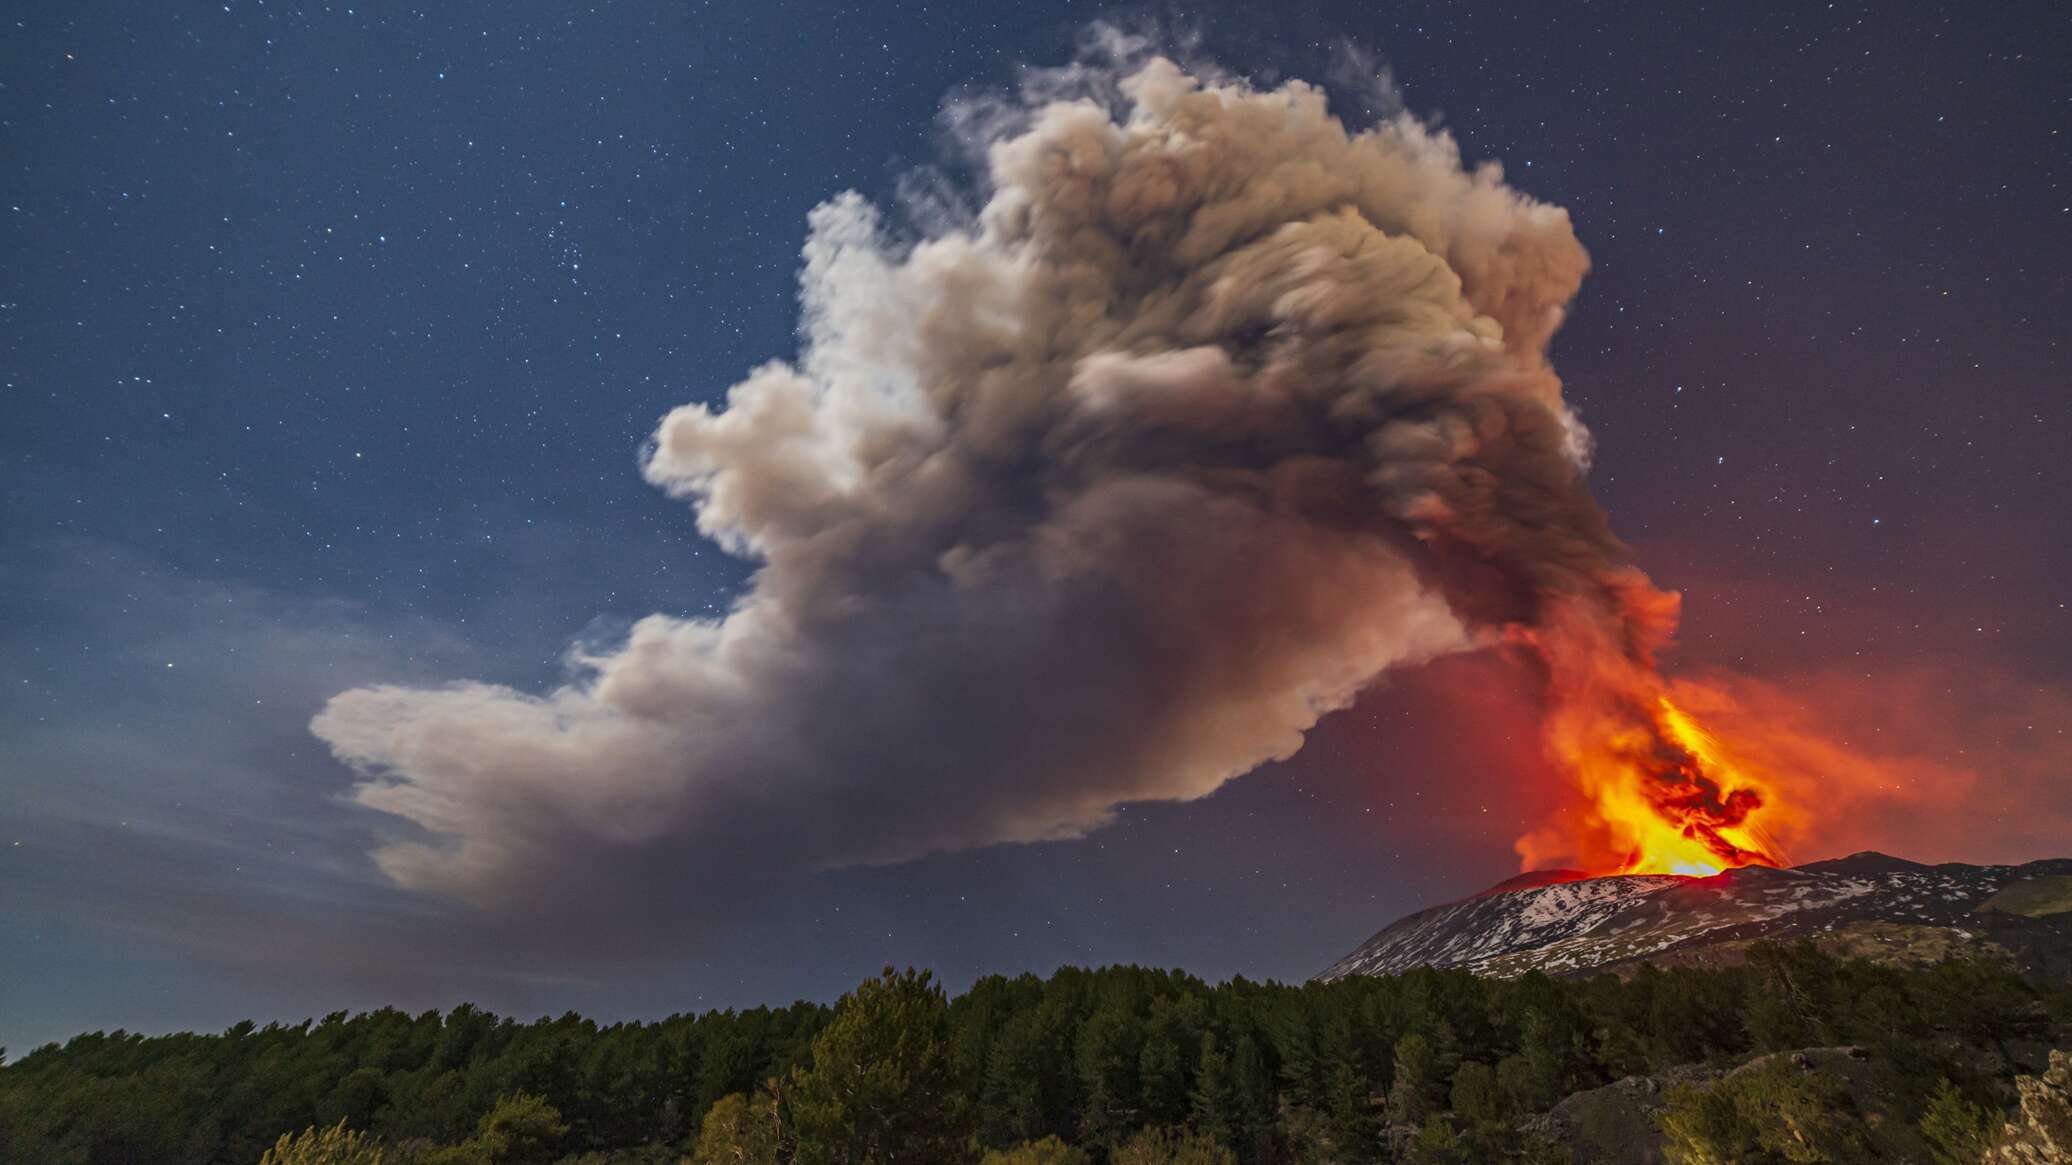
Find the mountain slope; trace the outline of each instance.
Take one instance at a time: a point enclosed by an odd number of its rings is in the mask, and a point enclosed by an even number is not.
[[[1750,941],[1810,937],[1842,952],[1907,961],[1929,961],[1958,953],[2004,958],[2028,973],[2072,979],[2072,911],[2065,910],[2072,858],[2032,862],[2021,866],[1925,865],[1868,852],[1788,869],[1749,867],[1705,878],[1647,875],[1551,881],[1526,875],[1470,899],[1421,911],[1393,923],[1316,977],[1323,982],[1351,975],[1384,975],[1427,965],[1511,978],[1535,969],[1559,976],[1618,969],[1644,960],[1664,964],[1732,960]]]

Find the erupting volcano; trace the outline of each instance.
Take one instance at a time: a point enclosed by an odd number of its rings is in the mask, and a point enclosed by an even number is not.
[[[1763,825],[1764,812],[1772,807],[1772,793],[1757,779],[1733,766],[1718,740],[1666,696],[1658,696],[1653,707],[1635,706],[1620,721],[1598,724],[1594,740],[1577,740],[1566,759],[1590,800],[1593,821],[1601,826],[1606,842],[1627,854],[1618,864],[1591,873],[1710,875],[1738,866],[1785,864]]]
[[[1031,73],[1019,91],[963,108],[955,120],[984,176],[956,206],[902,227],[853,192],[815,209],[802,258],[800,353],[664,416],[646,452],[646,477],[694,507],[699,531],[754,564],[753,583],[722,616],[642,618],[619,644],[575,652],[569,682],[544,695],[488,684],[362,687],[336,695],[310,726],[360,778],[355,800],[416,827],[385,838],[374,859],[397,884],[532,918],[592,915],[620,876],[721,889],[760,873],[893,863],[976,846],[1078,838],[1114,823],[1127,805],[1202,799],[1233,778],[1296,754],[1321,717],[1350,705],[1390,671],[1469,651],[1509,651],[1535,665],[1538,731],[1572,791],[1556,818],[1517,843],[1528,868],[1695,874],[1781,862],[1803,827],[1791,797],[1829,799],[1870,770],[1804,727],[1737,713],[1738,679],[1705,688],[1661,674],[1680,600],[1643,575],[1589,488],[1592,441],[1548,355],[1591,262],[1565,210],[1511,188],[1497,164],[1468,164],[1452,137],[1405,114],[1349,126],[1308,83],[1263,87],[1213,68],[1197,73],[1110,29],[1069,69]]]
[[[1671,684],[1656,667],[1655,654],[1674,629],[1679,606],[1677,595],[1662,592],[1629,568],[1617,572],[1602,604],[1557,603],[1543,631],[1520,633],[1546,663],[1548,703],[1544,732],[1550,760],[1577,785],[1581,801],[1566,821],[1529,833],[1516,844],[1526,870],[1541,866],[1554,856],[1566,857],[1588,876],[1639,874],[1710,876],[1731,868],[1787,865],[1777,836],[1798,818],[1776,782],[1671,695]],[[1706,686],[1685,680],[1677,686],[1716,705],[1723,697]]]

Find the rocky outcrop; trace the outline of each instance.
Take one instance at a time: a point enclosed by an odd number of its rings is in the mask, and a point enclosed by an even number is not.
[[[1520,1131],[1572,1154],[1575,1160],[1601,1165],[1662,1165],[1666,1160],[1656,1119],[1667,1103],[1669,1094],[1678,1087],[1703,1085],[1721,1075],[1718,1069],[1692,1064],[1660,1075],[1627,1077],[1605,1086],[1571,1094],[1545,1113],[1521,1121]]]
[[[2048,1069],[2039,1076],[2022,1076],[2016,1081],[2020,1099],[2018,1118],[2007,1124],[1998,1142],[1985,1156],[1981,1165],[2072,1165],[2072,1058],[2063,1051],[2052,1051]]]

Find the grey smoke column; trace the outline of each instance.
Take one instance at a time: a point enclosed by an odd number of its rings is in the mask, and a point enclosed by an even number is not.
[[[1587,438],[1563,403],[1544,350],[1588,264],[1564,211],[1513,192],[1493,165],[1464,170],[1453,141],[1405,116],[1352,133],[1305,83],[1264,90],[1130,55],[1034,75],[1018,98],[965,109],[961,124],[984,137],[987,179],[976,221],[917,240],[890,240],[868,202],[846,193],[813,212],[805,253],[801,353],[750,372],[719,409],[686,405],[662,419],[645,469],[652,483],[689,502],[704,533],[761,564],[752,588],[722,620],[648,618],[565,687],[540,696],[488,685],[358,689],[335,696],[311,727],[358,774],[357,801],[422,829],[378,848],[379,866],[400,885],[492,906],[567,907],[663,879],[688,899],[724,894],[761,876],[1085,833],[1127,801],[1192,799],[1301,745],[1305,731],[1392,666],[1467,647],[1539,616],[1549,596],[1578,598],[1616,624],[1619,553],[1581,479]]]

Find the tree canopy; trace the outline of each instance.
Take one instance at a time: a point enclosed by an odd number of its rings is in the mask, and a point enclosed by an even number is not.
[[[1561,981],[1536,974],[1507,981],[1429,970],[1321,984],[1207,983],[1180,972],[1124,967],[981,979],[952,999],[926,973],[888,969],[831,1006],[806,1003],[603,1025],[571,1014],[522,1023],[464,1006],[448,1012],[336,1014],[292,1025],[242,1023],[216,1035],[89,1033],[0,1067],[0,1160],[70,1165],[315,1165],[522,1165],[555,1161],[828,1165],[889,1161],[1053,1163],[1527,1160],[1545,1149],[1524,1129],[1563,1097],[1623,1078],[1693,1063],[1714,1065],[1712,1084],[1677,1093],[1663,1119],[1670,1146],[1686,1160],[1876,1159],[1899,1135],[1919,1158],[1968,1150],[2013,1103],[2007,1074],[1982,1069],[1992,1049],[2055,1038],[2072,1014],[2066,995],[1983,963],[1904,969],[1833,958],[1808,947],[1758,946],[1743,966]],[[1771,1053],[1832,1044],[1861,1048],[1890,1112],[1869,1114],[1834,1079],[1758,1066],[1720,1075]]]

